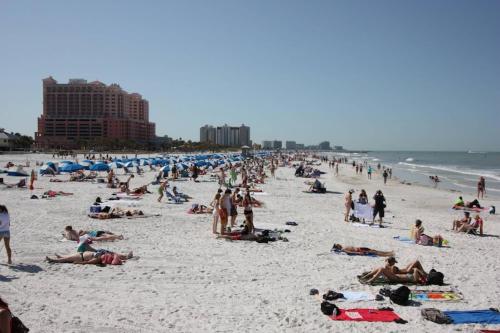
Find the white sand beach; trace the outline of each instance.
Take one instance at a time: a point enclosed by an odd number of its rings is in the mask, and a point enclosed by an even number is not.
[[[154,194],[148,194],[136,204],[143,212],[162,216],[134,219],[94,220],[85,215],[96,197],[107,198],[114,192],[103,184],[66,182],[52,184],[49,177],[39,176],[33,194],[39,195],[48,190],[71,192],[73,196],[33,200],[28,189],[0,189],[0,204],[6,204],[11,217],[11,242],[14,264],[7,267],[4,246],[0,243],[0,294],[9,304],[12,310],[34,332],[350,332],[433,332],[475,332],[482,325],[439,325],[425,320],[419,315],[422,307],[435,307],[442,310],[485,309],[500,306],[500,262],[495,253],[500,243],[500,216],[483,214],[487,238],[451,232],[452,220],[462,216],[462,212],[450,209],[458,193],[412,185],[408,186],[391,179],[386,186],[378,173],[371,180],[356,174],[351,165],[341,165],[338,178],[324,162],[319,168],[327,173],[320,178],[333,193],[309,194],[303,178],[295,178],[293,168],[279,167],[275,179],[268,178],[267,183],[260,186],[268,195],[259,196],[266,206],[254,209],[254,224],[290,229],[286,236],[290,242],[260,243],[217,239],[211,233],[211,215],[187,215],[191,203],[209,204],[219,186],[214,182],[180,181],[172,184],[195,199],[181,205],[157,202],[157,186],[148,187]],[[454,303],[424,303],[420,306],[399,306],[387,300],[335,304],[345,308],[374,308],[390,305],[408,324],[333,321],[321,313],[319,302],[308,293],[311,288],[336,290],[370,291],[376,294],[381,287],[361,285],[355,277],[364,271],[384,265],[384,258],[330,254],[333,242],[387,251],[394,250],[400,266],[418,258],[427,270],[434,268],[444,273],[447,285],[439,289],[461,291],[465,300]],[[96,246],[124,253],[132,251],[136,257],[119,266],[100,267],[92,265],[50,264],[44,261],[46,255],[76,253],[76,242],[62,241],[61,233],[67,224],[77,229],[99,229],[125,235],[125,240],[100,243]],[[344,193],[352,187],[356,199],[360,189],[365,189],[371,200],[376,190],[381,189],[387,199],[386,228],[355,227],[343,221]],[[428,235],[441,234],[449,243],[449,248],[428,247],[400,242],[394,236],[409,236],[409,230],[417,218],[422,220]],[[41,161],[53,160],[49,155],[0,155],[0,166],[8,162]],[[153,181],[153,171],[132,179],[133,188]],[[483,206],[499,206],[498,197],[480,200]],[[7,183],[13,183],[15,178],[1,175]],[[285,226],[286,221],[296,221],[299,226]],[[237,222],[244,222],[241,207]],[[68,179],[67,174],[57,178]]]

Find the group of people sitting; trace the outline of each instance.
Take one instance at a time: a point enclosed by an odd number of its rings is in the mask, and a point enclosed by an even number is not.
[[[470,212],[466,211],[464,213],[464,217],[461,219],[454,220],[452,226],[452,230],[459,232],[472,233],[474,234],[479,233],[479,235],[483,235],[483,221],[479,214],[475,214],[474,219],[471,219]]]

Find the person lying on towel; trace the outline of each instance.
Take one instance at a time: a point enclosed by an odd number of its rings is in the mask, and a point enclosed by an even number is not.
[[[125,261],[133,257],[133,252],[130,252],[127,254],[114,253],[114,252],[102,249],[100,249],[95,252],[89,251],[82,252],[71,255],[61,256],[56,254],[55,258],[46,257],[46,261],[50,263],[61,263],[84,264],[88,264],[103,265],[107,264],[116,265],[121,265]]]
[[[97,230],[81,230],[77,231],[73,229],[71,225],[65,227],[63,235],[66,239],[74,241],[79,241],[80,237],[87,235],[91,241],[109,241],[120,240],[124,239],[123,235],[116,235],[109,231]]]
[[[370,284],[376,280],[380,276],[384,276],[389,282],[398,283],[406,283],[425,284],[427,278],[427,274],[418,260],[411,263],[406,268],[400,269],[394,264],[398,263],[394,257],[390,257],[385,260],[385,266],[375,269],[359,278],[365,280],[367,284]]]
[[[339,244],[334,244],[332,248],[332,251],[337,252],[343,252],[347,254],[358,255],[374,255],[379,256],[390,257],[394,256],[394,252],[392,251],[381,251],[370,249],[371,248],[361,247],[343,246]]]

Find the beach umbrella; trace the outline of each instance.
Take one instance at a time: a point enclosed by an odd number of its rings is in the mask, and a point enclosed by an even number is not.
[[[141,159],[139,162],[139,165],[143,166],[148,165],[152,164],[151,163],[151,162],[145,159]]]
[[[65,160],[60,162],[62,164],[73,164],[74,162],[73,161]]]
[[[111,169],[122,168],[123,168],[123,163],[122,163],[118,161],[115,161],[108,164],[108,165]]]
[[[73,163],[72,164],[68,164],[64,165],[60,168],[59,169],[60,172],[73,172],[85,169],[85,167],[79,164]]]
[[[168,165],[164,166],[160,169],[160,171],[165,172],[169,172],[170,170],[170,166]]]
[[[97,163],[93,165],[90,168],[91,171],[108,171],[110,170],[110,166],[108,164],[102,163]]]
[[[128,168],[129,167],[136,167],[138,165],[137,162],[133,161],[128,161],[130,162],[127,162],[123,165]]]
[[[202,167],[207,165],[208,163],[205,161],[198,161],[194,164],[198,167]]]

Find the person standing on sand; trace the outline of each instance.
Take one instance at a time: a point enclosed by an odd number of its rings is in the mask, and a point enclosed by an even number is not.
[[[386,169],[384,169],[383,174],[384,184],[386,184],[388,176],[388,173]]]
[[[373,198],[375,201],[373,212],[373,216],[372,225],[374,224],[376,215],[378,214],[379,216],[379,226],[382,227],[383,217],[384,219],[386,205],[386,201],[381,190],[378,190]]]
[[[353,194],[354,190],[349,190],[347,194],[346,192],[345,199],[345,213],[344,220],[345,222],[349,222],[349,214],[353,204],[352,197],[352,192]]]
[[[212,227],[212,233],[214,234],[218,234],[217,229],[217,225],[219,220],[220,212],[220,207],[219,202],[221,197],[221,193],[217,193],[214,198],[214,199],[211,204],[211,205],[213,208],[213,213],[212,211],[213,216]]]
[[[368,166],[367,175],[368,175],[368,179],[372,179],[372,171],[373,171],[371,166]]]
[[[339,162],[336,162],[335,165],[335,176],[338,176],[339,172]]]
[[[10,247],[10,219],[9,214],[7,209],[5,205],[0,205],[0,242],[3,238],[4,242],[8,260],[8,264],[12,264],[12,251]]]
[[[481,176],[479,179],[477,186],[477,198],[481,198],[482,199],[484,198],[485,190],[485,178]]]
[[[221,225],[221,234],[225,234],[227,230],[226,229],[228,221],[228,218],[230,214],[231,204],[231,191],[230,189],[226,189],[223,196],[220,198],[219,202],[220,212],[219,210]]]

